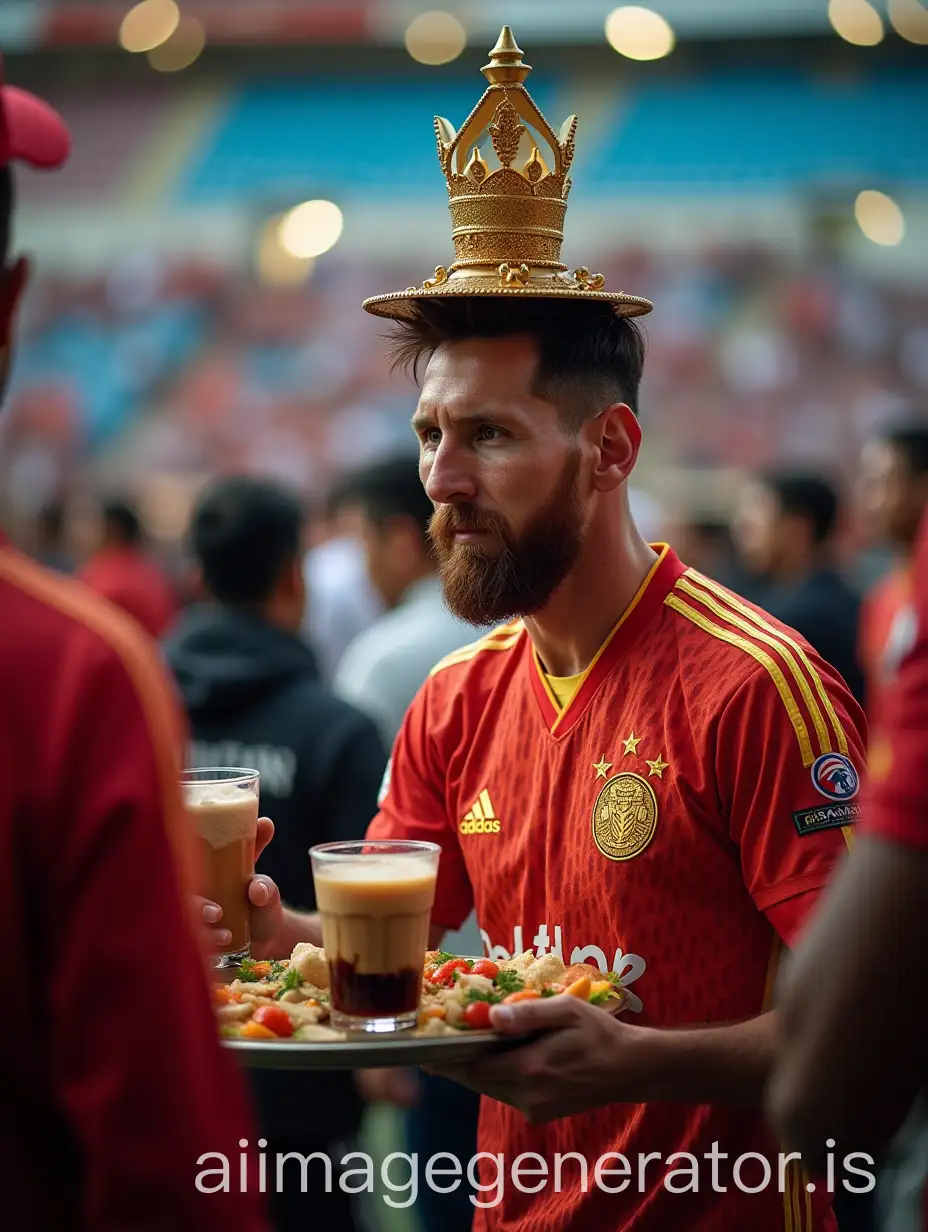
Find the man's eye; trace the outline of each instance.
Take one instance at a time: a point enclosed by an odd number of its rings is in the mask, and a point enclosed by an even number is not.
[[[441,432],[438,428],[427,428],[422,434],[422,439],[424,443],[435,445],[440,444]]]
[[[492,425],[481,425],[478,431],[478,439],[483,440],[492,440],[499,439],[502,434],[502,430]]]

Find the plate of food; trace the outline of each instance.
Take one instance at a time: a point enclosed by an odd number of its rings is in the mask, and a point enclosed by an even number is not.
[[[285,1069],[355,1069],[463,1061],[490,1050],[518,1045],[520,1039],[501,1035],[490,1026],[489,1013],[491,1005],[541,997],[576,996],[615,1014],[624,1008],[626,995],[617,976],[586,964],[567,965],[555,953],[537,957],[531,950],[500,962],[432,950],[425,955],[417,1020],[413,1028],[382,1035],[336,1030],[330,1023],[329,968],[323,948],[301,942],[287,959],[264,962],[243,961],[230,981],[213,987],[218,1029],[223,1043],[246,1067]]]

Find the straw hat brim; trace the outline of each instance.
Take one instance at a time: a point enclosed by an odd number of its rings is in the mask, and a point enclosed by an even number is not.
[[[647,299],[622,292],[611,292],[603,290],[589,290],[556,283],[553,279],[522,284],[501,285],[498,276],[471,276],[460,280],[452,279],[428,289],[419,288],[369,297],[363,301],[363,308],[373,315],[400,320],[415,319],[417,302],[451,296],[455,297],[537,299],[609,303],[618,317],[633,317],[645,315],[653,309],[653,304]]]

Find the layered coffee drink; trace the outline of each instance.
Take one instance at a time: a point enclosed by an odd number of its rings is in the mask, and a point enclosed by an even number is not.
[[[207,769],[184,771],[183,783],[187,809],[199,840],[204,897],[218,904],[223,911],[220,926],[231,933],[231,940],[216,960],[216,966],[223,967],[239,962],[250,954],[250,920],[247,890],[254,873],[259,796],[257,771],[243,770]]]
[[[385,841],[327,844],[312,849],[315,892],[322,923],[323,943],[329,970],[332,1023],[338,1028],[371,1031],[401,1030],[416,1023],[440,850],[435,844]]]

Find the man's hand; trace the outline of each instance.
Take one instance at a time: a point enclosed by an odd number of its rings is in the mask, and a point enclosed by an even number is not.
[[[248,896],[251,907],[251,932],[253,957],[263,958],[262,946],[267,946],[280,931],[283,914],[279,891],[272,879],[257,873],[248,884]],[[222,908],[212,900],[200,899],[200,914],[207,931],[208,954],[220,954],[231,942],[231,933],[222,926]],[[256,862],[273,837],[274,825],[270,818],[259,818],[257,825],[255,857]]]
[[[568,995],[557,996],[491,1007],[491,1025],[506,1035],[516,1037],[543,1032],[539,1038],[484,1060],[474,1060],[465,1067],[424,1067],[427,1072],[442,1075],[519,1110],[534,1125],[616,1102],[640,1102],[644,1095],[641,1072],[641,1057],[648,1038],[655,1034],[652,1030],[622,1022],[602,1009]]]

